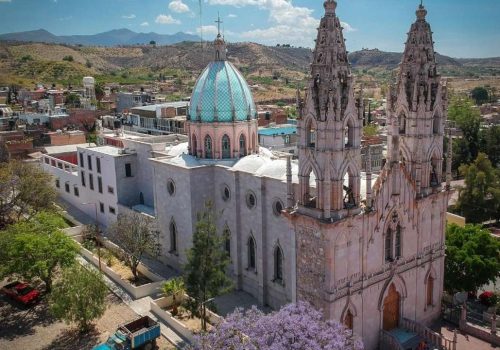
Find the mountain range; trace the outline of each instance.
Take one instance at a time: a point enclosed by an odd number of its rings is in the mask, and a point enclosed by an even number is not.
[[[173,34],[160,34],[152,32],[148,33],[139,33],[126,29],[118,29],[92,35],[79,35],[59,36],[55,35],[43,29],[38,30],[12,33],[0,34],[0,41],[36,42],[49,43],[78,45],[93,46],[112,46],[125,45],[148,44],[152,41],[159,45],[169,45],[187,41],[200,41],[200,36],[180,32]]]

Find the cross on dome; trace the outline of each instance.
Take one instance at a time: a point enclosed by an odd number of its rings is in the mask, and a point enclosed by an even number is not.
[[[218,19],[214,22],[217,23],[218,29],[218,37],[222,36],[221,35],[220,27],[223,22],[220,17],[220,15],[218,12]]]

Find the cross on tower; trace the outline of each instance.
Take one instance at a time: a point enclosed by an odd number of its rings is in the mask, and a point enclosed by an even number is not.
[[[218,17],[217,21],[214,22],[217,23],[218,27],[218,36],[220,36],[220,27],[223,22],[220,18],[220,14],[218,12]]]

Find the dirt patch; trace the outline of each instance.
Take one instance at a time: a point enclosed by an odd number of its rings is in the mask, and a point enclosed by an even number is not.
[[[184,307],[180,306],[179,308],[178,306],[178,314],[173,317],[178,320],[183,324],[184,324],[187,329],[196,334],[201,332],[201,319],[195,316],[192,316],[190,312],[186,309]],[[209,323],[207,323],[207,330],[210,330],[214,327]],[[165,309],[171,313],[173,308],[169,307],[169,308]]]
[[[50,314],[46,300],[42,299],[40,303],[30,308],[24,308],[5,298],[0,298],[0,349],[60,350],[72,350],[76,349],[89,350],[98,344],[105,341],[117,328],[121,324],[139,317],[114,294],[109,294],[106,299],[108,307],[103,317],[96,322],[94,329],[82,335],[73,325],[68,325],[53,318]],[[163,336],[158,342],[160,349],[165,350],[175,349]]]
[[[134,277],[129,267],[125,263],[125,262],[118,257],[114,252],[106,248],[102,247],[100,248],[101,260],[102,264],[105,264],[120,276],[124,280],[128,281],[135,286],[140,286],[154,282],[139,272],[138,279],[134,281]],[[93,247],[92,252],[97,258],[98,254],[98,249]]]

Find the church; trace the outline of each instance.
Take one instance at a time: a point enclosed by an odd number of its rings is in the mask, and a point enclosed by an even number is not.
[[[390,348],[395,338],[390,332],[404,325],[427,325],[440,316],[444,269],[446,209],[450,194],[451,154],[446,157],[446,186],[442,186],[443,172],[443,140],[447,115],[447,89],[438,76],[431,29],[426,19],[427,11],[421,4],[409,32],[396,84],[390,88],[387,98],[388,148],[386,163],[378,177],[371,173],[369,156],[362,173],[361,148],[363,109],[362,91],[356,90],[348,58],[340,20],[336,15],[337,1],[327,0],[324,4],[325,12],[319,26],[308,85],[305,91],[297,91],[298,129],[298,159],[260,147],[257,140],[257,114],[251,91],[243,76],[227,58],[224,38],[219,34],[216,39],[213,59],[198,78],[192,93],[186,124],[187,142],[172,134],[168,142],[153,137],[131,137],[116,141],[123,149],[106,146],[78,149],[78,165],[61,164],[45,156],[44,168],[55,173],[60,195],[78,205],[86,201],[96,203],[96,219],[107,225],[128,208],[145,211],[155,217],[162,236],[162,261],[180,271],[187,260],[186,251],[191,245],[198,214],[209,199],[218,215],[217,229],[228,237],[224,246],[231,259],[229,271],[237,289],[250,293],[261,304],[277,309],[288,303],[305,300],[324,312],[325,317],[341,322],[362,338],[366,349]],[[68,167],[64,178],[56,177]],[[93,184],[96,177],[98,181],[98,192]],[[76,198],[71,199],[73,186]]]

